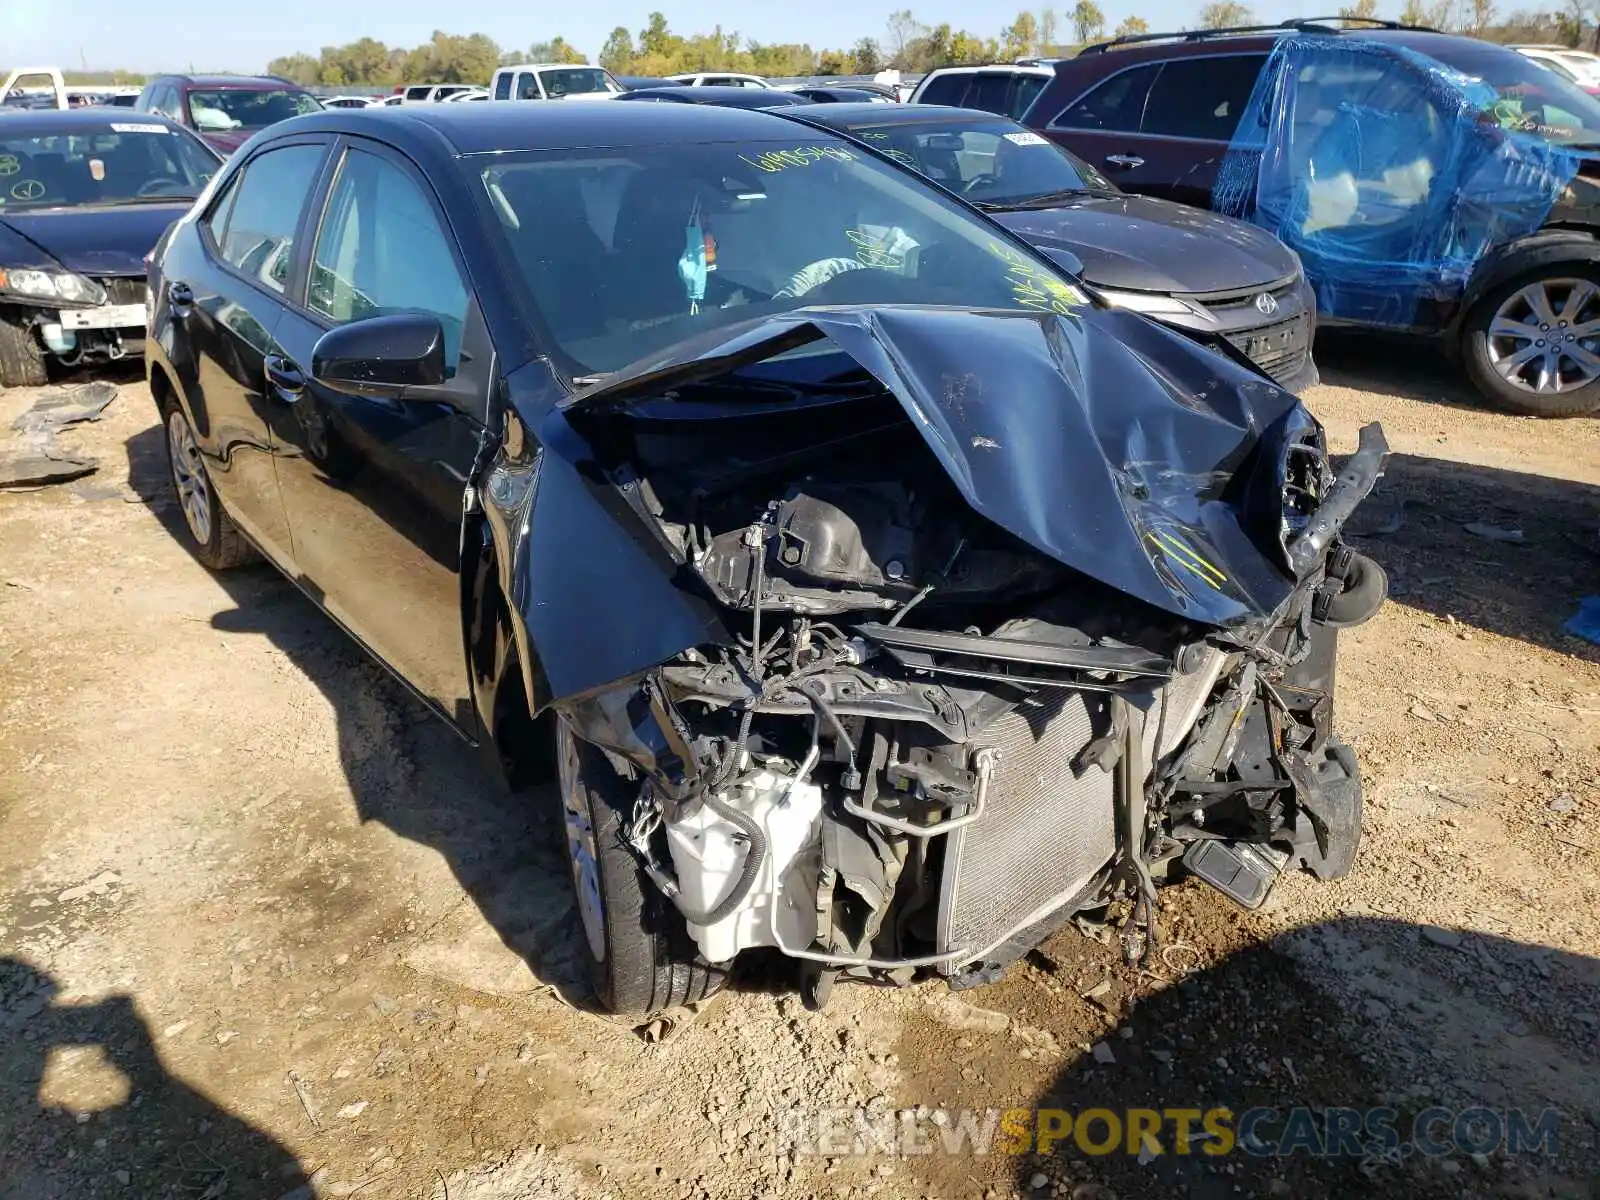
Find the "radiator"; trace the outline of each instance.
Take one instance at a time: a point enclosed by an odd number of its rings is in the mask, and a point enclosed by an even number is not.
[[[974,747],[992,747],[999,756],[983,817],[949,835],[942,880],[938,928],[938,952],[970,950],[974,959],[1025,926],[1072,900],[1113,857],[1115,850],[1114,775],[1092,766],[1075,778],[1071,764],[1084,746],[1109,727],[1106,695],[1062,690],[1045,694],[1000,718],[974,739]],[[951,972],[965,964],[959,960],[946,968]]]

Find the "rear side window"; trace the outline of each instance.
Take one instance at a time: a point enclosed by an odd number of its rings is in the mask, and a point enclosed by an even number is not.
[[[424,312],[438,317],[445,333],[447,363],[455,367],[468,303],[467,290],[450,249],[450,241],[418,183],[400,168],[380,157],[352,149],[347,156],[334,186],[315,250],[308,301],[309,308],[339,323],[407,312]]]
[[[513,76],[509,73],[496,73],[493,96],[494,100],[505,100],[510,98]]]
[[[978,73],[963,102],[963,107],[973,108],[998,114],[1006,114],[1015,76],[1007,73]]]
[[[1005,114],[1020,121],[1043,90],[1048,80],[1046,76],[1020,73],[1014,77],[1012,90]]]
[[[924,103],[954,106],[965,106],[964,100],[971,77],[964,73],[938,76],[929,82],[917,99],[919,103]]]
[[[1125,132],[1139,132],[1142,123],[1145,105],[1153,82],[1161,69],[1160,64],[1149,64],[1121,72],[1102,82],[1060,113],[1050,125],[1055,128]]]
[[[279,293],[285,292],[300,213],[315,180],[324,151],[321,145],[297,145],[271,150],[252,160],[213,213],[211,231],[224,261]]]
[[[1230,142],[1265,61],[1265,55],[1236,55],[1232,56],[1178,59],[1165,62],[1149,91],[1141,132],[1149,134]]]
[[[429,96],[431,92],[431,85],[425,85],[421,86],[415,86],[408,88],[405,94],[405,99],[413,101],[426,100]]]

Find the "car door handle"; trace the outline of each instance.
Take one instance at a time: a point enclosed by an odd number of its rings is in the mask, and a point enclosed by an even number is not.
[[[1120,154],[1113,154],[1105,157],[1104,162],[1111,166],[1129,169],[1143,166],[1145,161],[1142,157]]]
[[[169,300],[173,308],[181,311],[189,309],[194,305],[195,299],[193,290],[187,283],[177,281],[170,283],[167,289]]]
[[[302,370],[294,363],[278,355],[267,355],[264,360],[265,374],[270,385],[287,400],[297,399],[306,387],[307,380]]]

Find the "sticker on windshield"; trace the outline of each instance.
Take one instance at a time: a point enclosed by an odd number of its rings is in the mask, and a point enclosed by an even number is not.
[[[20,162],[14,154],[0,154],[0,177],[12,176],[18,174],[20,170]]]
[[[825,161],[853,162],[856,158],[848,149],[834,146],[800,146],[767,152],[754,159],[741,154],[740,159],[764,173],[774,173],[793,168],[806,167]]]
[[[165,126],[153,124],[114,123],[110,125],[111,130],[120,133],[167,133],[171,131]]]
[[[1008,133],[1003,135],[1005,139],[1015,145],[1024,146],[1049,145],[1048,140],[1031,131],[1020,131]]]
[[[29,202],[41,199],[46,193],[45,185],[41,181],[32,179],[25,179],[13,185],[10,190],[11,197],[19,201]]]

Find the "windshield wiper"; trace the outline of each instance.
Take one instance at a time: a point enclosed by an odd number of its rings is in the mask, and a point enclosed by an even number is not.
[[[135,196],[101,201],[100,204],[109,205],[153,204],[164,203],[192,202],[197,194],[187,194],[173,193],[168,194],[145,196]]]
[[[1089,189],[1085,187],[1058,190],[1010,200],[990,202],[978,202],[976,206],[985,211],[1005,212],[1010,211],[1024,211],[1033,209],[1053,207],[1062,200],[1089,194]]]

